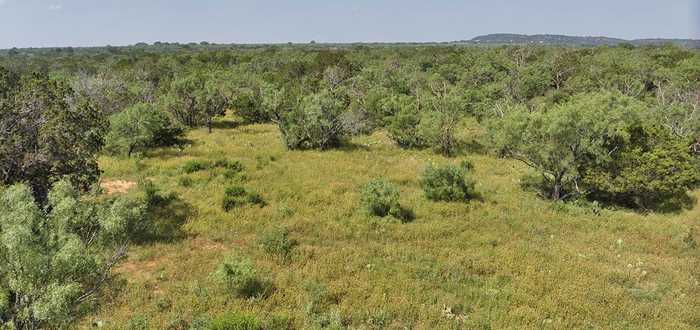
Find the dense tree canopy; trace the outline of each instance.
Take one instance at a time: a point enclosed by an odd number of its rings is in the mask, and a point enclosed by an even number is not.
[[[28,182],[38,200],[43,200],[51,184],[67,174],[75,185],[86,188],[97,180],[99,173],[96,160],[96,154],[102,147],[106,120],[83,95],[75,93],[66,82],[54,79],[43,73],[25,74],[20,80],[13,84],[3,92],[5,97],[0,102],[1,109],[0,118],[0,178],[4,184]]]

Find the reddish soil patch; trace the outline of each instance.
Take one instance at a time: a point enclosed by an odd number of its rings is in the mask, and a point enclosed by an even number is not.
[[[117,180],[112,181],[105,181],[101,182],[100,186],[104,189],[107,194],[112,195],[110,194],[124,193],[128,192],[132,188],[136,186],[136,183],[131,181]]]

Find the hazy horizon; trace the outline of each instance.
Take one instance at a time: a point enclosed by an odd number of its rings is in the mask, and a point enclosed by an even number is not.
[[[103,1],[77,0],[0,0],[0,48],[24,47],[82,47],[112,45],[117,46],[130,45],[141,42],[198,42],[256,44],[316,41],[320,43],[427,42],[441,42],[470,39],[480,35],[498,33],[571,35],[576,36],[601,36],[625,39],[667,38],[700,39],[700,0],[679,0],[669,4],[656,1],[589,1],[585,3],[563,3],[551,0],[520,3],[506,0],[457,2],[440,0],[429,3],[416,0],[400,1],[391,0],[381,1],[360,0],[343,2],[339,1],[305,0],[296,1],[248,0],[227,1],[155,0],[147,2],[107,0]]]

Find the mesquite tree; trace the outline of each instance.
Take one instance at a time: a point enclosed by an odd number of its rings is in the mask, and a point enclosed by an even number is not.
[[[84,97],[74,92],[65,82],[49,78],[47,74],[30,74],[6,84],[7,89],[0,92],[0,183],[9,184],[27,181],[38,201],[43,201],[50,186],[63,176],[68,176],[76,186],[87,188],[97,180],[99,173],[96,156],[103,144],[103,136],[107,123],[103,115]]]
[[[69,322],[76,316],[80,306],[90,303],[96,297],[102,285],[108,281],[111,268],[125,254],[129,236],[141,221],[144,210],[143,206],[125,199],[117,199],[99,203],[93,198],[81,197],[68,181],[60,181],[53,186],[45,208],[37,204],[28,186],[20,184],[9,187],[0,196],[0,324],[7,323],[21,329],[49,326],[59,328]]]

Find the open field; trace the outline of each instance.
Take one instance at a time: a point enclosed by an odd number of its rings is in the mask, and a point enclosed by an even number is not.
[[[694,247],[700,238],[700,207],[674,214],[641,214],[625,210],[592,211],[590,207],[546,201],[520,187],[520,179],[529,171],[522,163],[481,153],[477,147],[464,149],[455,158],[445,158],[432,152],[400,149],[382,132],[355,138],[343,148],[327,151],[289,151],[282,145],[276,125],[239,125],[231,116],[218,120],[211,135],[203,128],[192,130],[186,136],[193,144],[181,150],[175,148],[155,149],[140,159],[101,157],[102,181],[150,179],[164,192],[178,196],[167,215],[158,220],[169,230],[167,236],[131,247],[127,259],[118,267],[118,284],[104,294],[104,302],[96,312],[84,317],[77,325],[87,328],[97,321],[109,328],[136,327],[177,328],[203,317],[213,317],[230,311],[254,316],[263,321],[298,328],[343,325],[352,328],[480,329],[501,328],[661,328],[692,329],[700,326],[700,249]],[[465,159],[473,162],[478,198],[466,203],[431,202],[424,197],[417,180],[427,163],[458,163]],[[270,281],[274,288],[267,298],[235,298],[218,288],[211,276],[220,262],[231,254],[250,257],[261,277]],[[417,217],[410,223],[367,216],[359,207],[361,185],[379,177],[399,185],[402,204],[412,209]],[[298,243],[286,261],[265,253],[258,242],[262,233],[284,226]],[[261,194],[267,206],[246,205],[225,213],[221,207],[225,187],[236,183]],[[239,160],[244,166],[242,173],[229,179],[217,168],[186,174],[181,170],[186,160]],[[461,131],[461,138],[478,142],[484,132],[476,123],[468,122]]]

